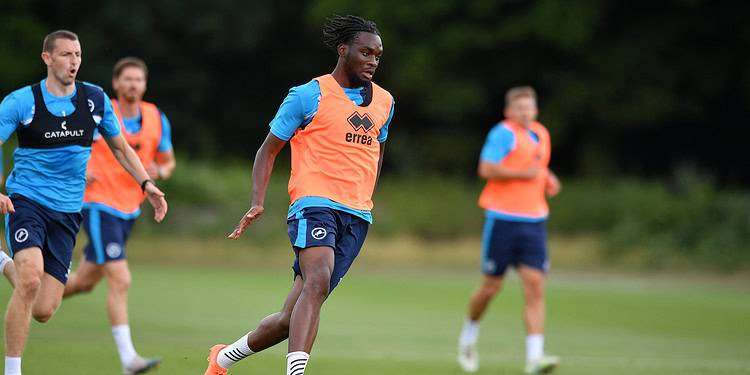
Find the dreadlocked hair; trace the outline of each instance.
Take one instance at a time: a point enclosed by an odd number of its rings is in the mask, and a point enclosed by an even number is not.
[[[357,16],[351,15],[342,16],[338,15],[327,18],[322,30],[322,41],[327,47],[335,51],[341,43],[348,44],[356,37],[359,32],[365,32],[380,35],[380,33],[375,22],[367,20]]]

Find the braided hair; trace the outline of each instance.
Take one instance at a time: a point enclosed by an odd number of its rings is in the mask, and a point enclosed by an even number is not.
[[[347,44],[351,43],[356,37],[359,32],[365,32],[380,35],[380,33],[375,22],[367,20],[357,16],[351,15],[341,16],[335,15],[327,19],[322,29],[322,41],[327,47],[335,51],[341,43]]]

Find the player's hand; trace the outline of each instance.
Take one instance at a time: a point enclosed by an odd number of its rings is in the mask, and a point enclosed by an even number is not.
[[[88,173],[86,173],[86,184],[88,185],[96,181],[96,177],[92,174]]]
[[[165,198],[165,194],[154,185],[156,184],[150,183],[146,183],[145,190],[146,195],[147,193],[147,198],[154,209],[154,219],[158,224],[163,220],[168,210],[168,206]]]
[[[248,226],[249,226],[254,222],[261,217],[264,212],[263,206],[257,205],[253,205],[245,214],[240,221],[236,227],[233,232],[228,235],[228,238],[235,240],[239,238]]]
[[[545,187],[545,192],[548,197],[553,197],[557,195],[561,191],[562,187],[560,182],[558,178],[551,172],[548,176]]]
[[[536,167],[531,167],[527,169],[519,172],[519,174],[518,178],[523,179],[534,179],[538,177],[542,171],[542,168]]]
[[[4,194],[0,194],[0,213],[3,214],[15,213],[15,210],[12,202],[10,198]]]

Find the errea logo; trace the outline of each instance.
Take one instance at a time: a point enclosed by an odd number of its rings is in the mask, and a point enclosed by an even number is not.
[[[353,127],[355,131],[354,133],[348,132],[346,135],[346,142],[365,145],[373,145],[373,138],[366,134],[375,127],[375,124],[368,113],[361,115],[356,111],[347,118],[348,123]],[[360,131],[365,134],[359,134]]]
[[[364,130],[365,133],[369,132],[374,126],[374,122],[366,112],[364,116],[355,111],[355,112],[350,115],[347,120],[352,127],[357,131]]]

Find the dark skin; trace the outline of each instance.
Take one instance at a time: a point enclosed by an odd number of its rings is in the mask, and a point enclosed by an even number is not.
[[[303,351],[310,354],[317,333],[320,317],[320,310],[329,293],[330,281],[335,259],[333,249],[326,247],[311,247],[299,251],[300,265],[304,278],[297,276],[280,312],[267,316],[248,337],[248,345],[255,353],[273,346],[289,338],[288,352]],[[332,75],[339,85],[345,88],[354,88],[363,86],[371,81],[378,67],[383,50],[381,38],[376,34],[361,32],[348,44],[342,43],[337,47],[338,59]],[[269,132],[265,140],[258,151],[253,165],[251,202],[250,207],[228,238],[237,240],[245,230],[264,214],[264,200],[276,157],[287,143]],[[377,176],[379,180],[385,148],[383,144],[380,145]]]

